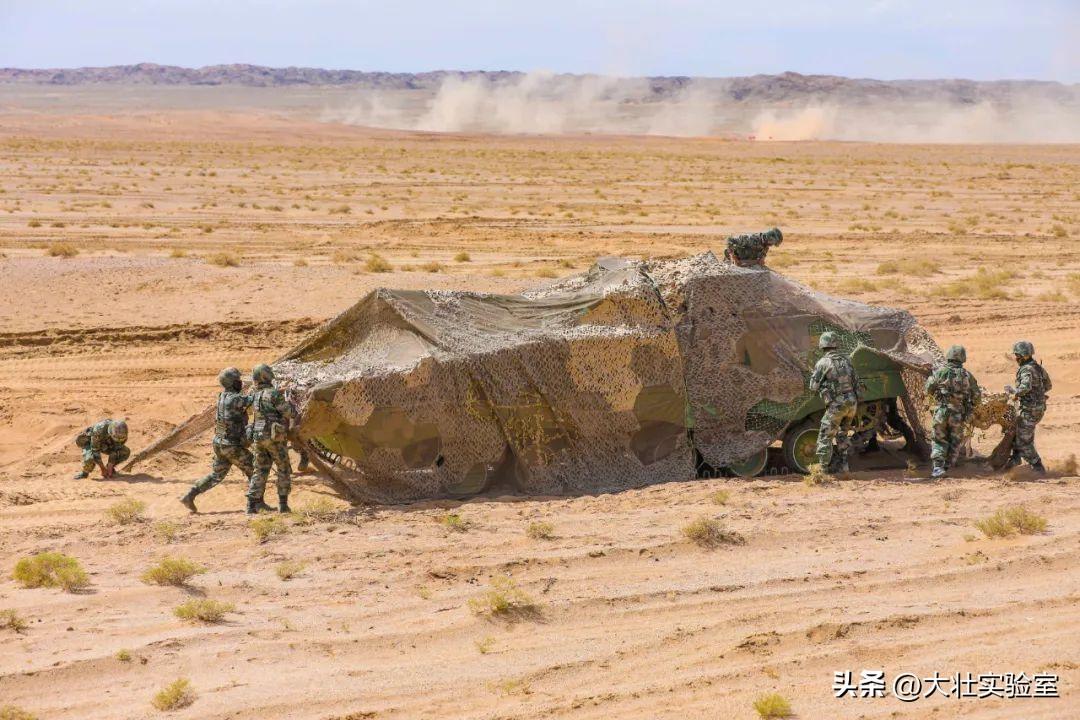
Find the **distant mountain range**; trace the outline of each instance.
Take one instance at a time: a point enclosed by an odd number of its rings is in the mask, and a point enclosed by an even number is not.
[[[1029,95],[1071,104],[1080,101],[1080,85],[1028,80],[973,81],[960,79],[888,81],[786,72],[782,74],[724,78],[702,78],[678,76],[645,78],[653,98],[660,99],[678,94],[691,84],[708,89],[715,96],[746,103],[782,103],[825,99],[845,103],[932,101],[966,104],[986,102],[1009,103]],[[0,84],[69,86],[92,85],[240,86],[257,87],[320,86],[347,86],[359,89],[436,91],[447,78],[482,78],[493,84],[514,83],[524,77],[525,73],[498,71],[438,71],[418,73],[397,73],[293,67],[275,68],[245,64],[216,65],[196,68],[141,63],[133,65],[63,69],[32,69],[0,68]]]

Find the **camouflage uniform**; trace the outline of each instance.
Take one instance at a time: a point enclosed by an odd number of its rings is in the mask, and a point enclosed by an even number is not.
[[[248,478],[254,473],[253,455],[247,448],[247,412],[253,400],[241,392],[226,390],[220,393],[217,403],[212,469],[210,473],[196,482],[193,486],[197,494],[205,492],[220,483],[234,465]]]
[[[846,472],[850,437],[843,425],[855,419],[858,403],[858,390],[859,378],[849,358],[838,349],[838,344],[833,333],[827,332],[822,335],[821,344],[828,351],[816,364],[811,375],[809,386],[812,391],[818,392],[826,406],[820,425],[816,450],[819,463],[823,470],[839,469]],[[834,467],[834,440],[835,445],[836,463]]]
[[[1052,387],[1049,375],[1042,366],[1029,356],[1022,361],[1017,370],[1015,380],[1016,384],[1013,394],[1019,401],[1016,435],[1013,447],[1013,464],[1018,463],[1021,458],[1033,466],[1041,469],[1042,462],[1034,443],[1036,426],[1042,420],[1046,409],[1047,393]]]
[[[764,232],[739,235],[730,237],[726,240],[727,245],[724,255],[726,261],[745,267],[763,265],[770,246],[782,244],[782,233],[777,227]]]
[[[949,349],[948,362],[937,370],[927,379],[925,390],[937,403],[933,413],[933,436],[931,457],[935,476],[943,475],[945,470],[955,465],[965,441],[966,424],[973,410],[981,398],[981,392],[975,377],[962,366],[967,354],[958,346]]]
[[[123,422],[110,419],[105,419],[86,429],[81,436],[86,436],[86,444],[82,452],[82,468],[81,475],[84,477],[89,475],[101,460],[102,455],[107,455],[107,467],[112,468],[128,459],[131,453],[125,443],[114,438],[110,430],[114,425]],[[123,437],[126,437],[126,423]]]
[[[272,466],[276,466],[276,484],[282,512],[288,512],[287,498],[291,488],[291,467],[288,455],[287,422],[295,416],[295,411],[285,395],[271,384],[272,375],[261,378],[255,373],[257,385],[251,396],[254,418],[251,428],[251,435],[255,446],[254,469],[250,477],[248,495],[249,513],[253,503],[259,502],[263,496],[267,479]]]

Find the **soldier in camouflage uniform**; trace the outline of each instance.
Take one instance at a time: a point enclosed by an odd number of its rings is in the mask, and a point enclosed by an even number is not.
[[[931,396],[936,404],[933,414],[932,477],[936,478],[944,476],[947,470],[956,464],[965,440],[965,426],[981,397],[981,392],[975,377],[962,366],[966,359],[966,349],[954,344],[946,353],[946,364],[936,370],[927,380],[925,387],[926,393]]]
[[[783,238],[781,231],[777,228],[773,228],[764,232],[732,236],[726,239],[727,246],[724,255],[725,261],[744,267],[763,266],[768,251],[771,246],[779,246]]]
[[[96,466],[100,467],[104,478],[114,477],[116,466],[130,458],[130,449],[125,445],[128,435],[127,423],[122,420],[104,419],[83,431],[76,437],[76,445],[82,449],[82,470],[74,475],[75,479],[86,479]],[[104,453],[108,458],[107,466],[102,464],[101,457]]]
[[[824,471],[847,472],[850,437],[845,425],[849,425],[855,418],[858,405],[858,394],[859,378],[849,358],[840,349],[839,337],[835,332],[827,331],[820,336],[819,347],[826,352],[813,369],[809,384],[810,390],[818,392],[826,407],[820,425],[816,450],[819,464]]]
[[[295,417],[295,411],[283,392],[273,387],[273,371],[268,365],[260,364],[253,369],[254,390],[250,396],[255,417],[251,427],[251,434],[255,447],[254,470],[250,477],[247,514],[253,514],[258,511],[271,466],[276,466],[276,481],[279,500],[279,513],[291,512],[287,502],[291,486],[291,469],[288,453],[288,441],[289,421]]]
[[[1034,348],[1031,342],[1021,340],[1013,345],[1013,354],[1018,364],[1015,380],[1015,387],[1006,386],[1005,390],[1011,398],[1018,400],[1019,406],[1013,452],[1009,462],[1010,467],[1020,464],[1021,460],[1026,460],[1038,473],[1044,473],[1045,469],[1034,443],[1035,429],[1045,414],[1047,394],[1052,388],[1050,377],[1041,364],[1033,359]]]
[[[248,478],[254,473],[253,455],[247,448],[249,442],[247,437],[248,409],[251,404],[251,398],[243,394],[241,374],[237,367],[223,369],[217,378],[224,389],[218,396],[216,407],[212,471],[195,483],[179,501],[192,512],[197,512],[194,500],[196,496],[209,490],[222,482],[231,468],[235,466]]]

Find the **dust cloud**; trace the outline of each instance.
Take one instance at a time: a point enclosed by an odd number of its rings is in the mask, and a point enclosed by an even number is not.
[[[1013,93],[1002,100],[974,102],[946,98],[915,101],[874,101],[851,96],[839,102],[827,97],[805,99],[735,99],[726,80],[664,80],[655,84],[650,79],[534,72],[507,80],[480,75],[448,75],[435,90],[366,90],[347,107],[324,110],[323,120],[372,127],[443,133],[483,133],[520,135],[599,134],[744,137],[778,141],[831,140],[913,143],[1080,143],[1080,102],[1062,102],[1060,98],[1028,93]]]

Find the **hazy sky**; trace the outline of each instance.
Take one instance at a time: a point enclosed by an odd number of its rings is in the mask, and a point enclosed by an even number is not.
[[[294,65],[366,70],[417,71],[438,69],[537,70],[623,74],[723,76],[792,71],[890,79],[956,77],[979,79],[1026,78],[1080,82],[1080,0],[659,0],[0,0],[0,67],[65,67],[150,62],[188,66],[240,62],[274,66]]]

